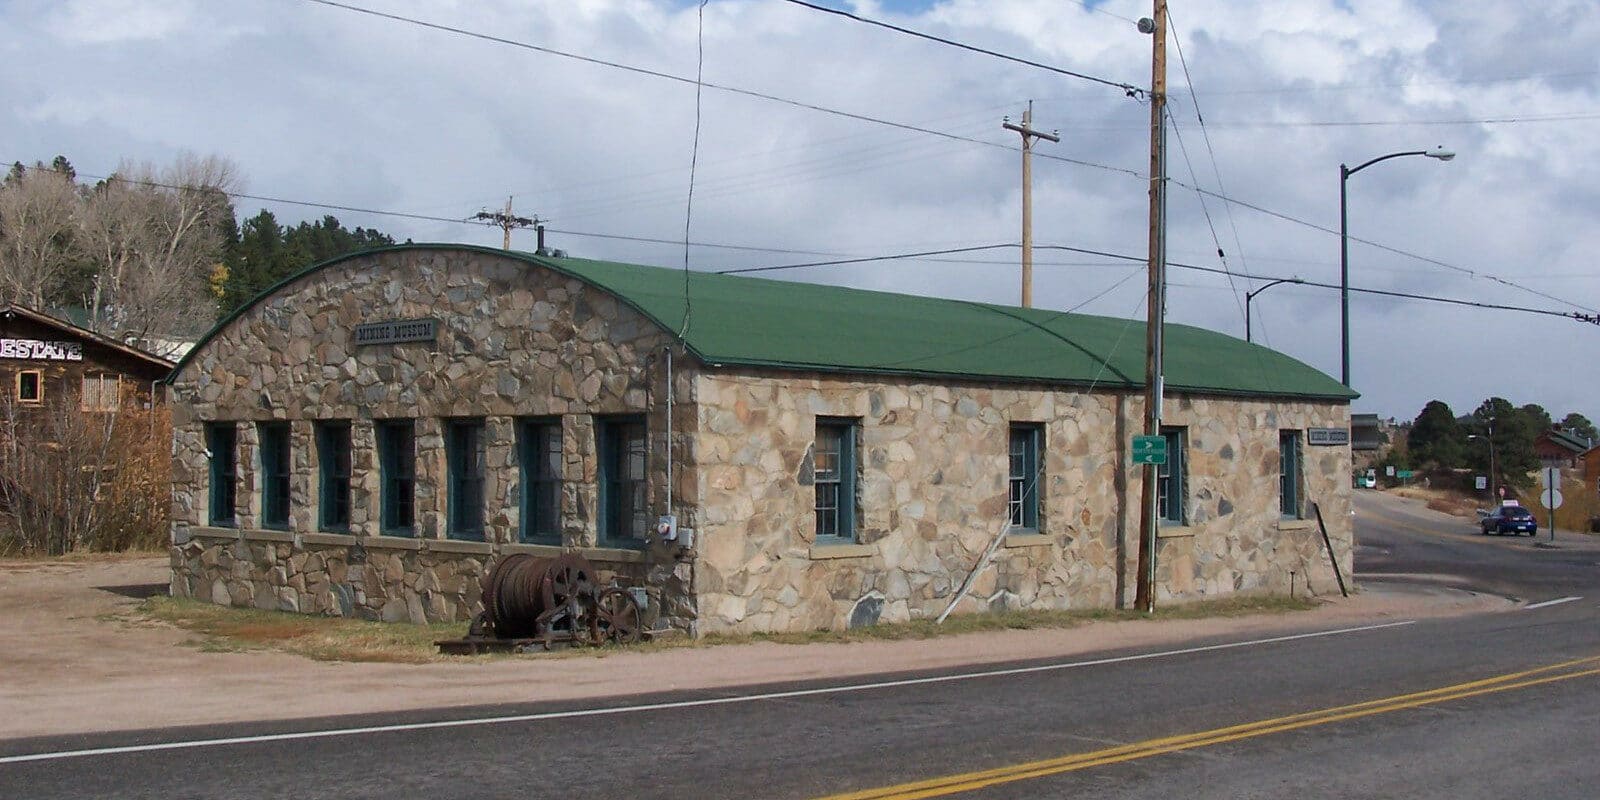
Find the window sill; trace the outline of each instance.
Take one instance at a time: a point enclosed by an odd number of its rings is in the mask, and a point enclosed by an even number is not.
[[[577,551],[586,558],[592,561],[603,562],[646,563],[649,559],[646,552],[642,550],[602,547],[592,548],[581,548]]]
[[[1315,529],[1317,526],[1315,520],[1303,519],[1285,519],[1278,520],[1277,527],[1278,531],[1290,531]]]
[[[809,551],[809,558],[813,560],[824,560],[871,557],[877,553],[877,548],[873,545],[845,543],[838,544],[823,544],[813,545]]]
[[[1020,548],[1046,546],[1052,545],[1054,541],[1052,536],[1035,533],[1013,533],[1006,536],[1002,544],[1004,548]]]
[[[502,546],[502,554],[506,555],[515,554],[526,554],[538,557],[555,557],[567,551],[562,546],[549,544],[521,543],[511,543]]]
[[[425,542],[425,549],[432,552],[468,554],[491,554],[494,548],[491,543],[473,540],[443,539],[429,539],[421,541]]]
[[[421,549],[422,541],[411,537],[389,536],[381,535],[377,536],[357,537],[357,541],[363,546],[369,549],[388,549],[417,551]]]
[[[345,533],[321,532],[308,532],[301,534],[301,542],[305,544],[343,546],[348,546],[357,543],[358,537]]]
[[[1183,525],[1162,525],[1157,528],[1157,539],[1184,538],[1192,538],[1197,534],[1197,529],[1191,526]]]

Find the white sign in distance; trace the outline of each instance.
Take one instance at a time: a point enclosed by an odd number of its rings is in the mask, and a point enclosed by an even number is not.
[[[1561,484],[1561,476],[1559,468],[1553,467],[1546,467],[1542,469],[1540,474],[1541,486],[1546,487],[1554,487],[1559,488]]]
[[[1559,509],[1563,503],[1563,496],[1560,490],[1554,487],[1546,487],[1539,495],[1540,502],[1546,508],[1552,510]]]
[[[1395,477],[1396,468],[1392,465],[1388,465],[1385,469],[1386,476],[1391,477]]]
[[[1483,490],[1487,488],[1487,480],[1485,476],[1476,476],[1475,481],[1475,488],[1478,490]]]

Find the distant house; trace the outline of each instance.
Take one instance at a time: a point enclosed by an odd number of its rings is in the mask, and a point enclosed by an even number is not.
[[[1600,492],[1600,445],[1596,445],[1583,453],[1580,457],[1583,467],[1584,480],[1586,491]]]
[[[1593,447],[1594,443],[1570,429],[1551,428],[1540,433],[1535,440],[1534,449],[1543,466],[1567,469],[1576,469],[1583,465],[1583,455]]]
[[[88,411],[114,411],[128,403],[143,405],[160,401],[163,395],[161,382],[173,368],[172,362],[40,312],[18,305],[0,305],[0,385],[8,414],[21,416],[65,402]]]

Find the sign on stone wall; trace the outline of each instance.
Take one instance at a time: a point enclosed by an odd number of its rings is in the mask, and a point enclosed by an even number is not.
[[[1310,445],[1321,446],[1348,445],[1350,441],[1350,430],[1342,428],[1309,428],[1307,432],[1307,440]]]
[[[0,358],[31,360],[81,361],[83,357],[82,343],[62,341],[44,341],[25,339],[0,339]]]
[[[385,321],[359,324],[354,329],[354,344],[359,345],[369,345],[429,341],[433,341],[437,338],[438,320],[429,318],[425,319]]]

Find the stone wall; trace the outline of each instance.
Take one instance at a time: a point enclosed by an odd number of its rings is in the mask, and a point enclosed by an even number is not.
[[[489,254],[460,251],[397,251],[353,259],[304,277],[246,310],[196,353],[174,381],[173,593],[215,602],[316,613],[416,621],[464,620],[480,609],[477,579],[494,559],[506,552],[580,552],[621,583],[650,586],[653,609],[668,623],[690,628],[696,612],[688,591],[693,566],[671,544],[626,551],[598,546],[595,420],[609,414],[646,414],[650,440],[649,507],[656,514],[666,501],[665,364],[660,352],[672,337],[612,296],[564,275]],[[560,418],[563,440],[561,548],[517,544],[521,510],[514,423],[522,417]],[[448,539],[444,424],[458,416],[485,420],[485,541]],[[414,419],[416,442],[415,538],[380,535],[375,420]],[[315,420],[349,420],[352,433],[351,517],[348,532],[318,531]],[[256,422],[290,421],[292,477],[289,531],[262,530]],[[203,425],[216,420],[238,423],[236,528],[207,528],[209,469]],[[356,346],[351,331],[360,322],[424,318],[439,319],[438,337],[432,342]],[[680,375],[678,423],[693,421],[692,379]],[[680,458],[693,453],[687,436],[674,444]],[[679,486],[692,490],[694,475],[678,474]],[[694,523],[692,509],[679,512],[687,526]]]
[[[695,586],[702,631],[802,630],[934,616],[943,610],[980,555],[1007,523],[1008,430],[1011,423],[1037,423],[1044,432],[1040,528],[1034,535],[1011,534],[958,612],[1000,608],[1106,608],[1131,601],[1137,550],[1139,474],[1128,462],[1127,443],[1142,423],[1142,398],[1113,391],[1082,392],[885,380],[719,373],[701,375],[696,391],[700,416],[695,468],[703,473],[698,501],[703,511]],[[1300,584],[1322,593],[1333,588],[1332,573],[1313,522],[1280,518],[1278,430],[1346,426],[1347,404],[1180,397],[1167,399],[1165,424],[1188,428],[1187,524],[1162,527],[1158,554],[1158,598],[1193,599],[1242,592],[1287,592],[1292,570]],[[807,476],[818,417],[856,419],[860,423],[858,544],[818,545],[814,535],[813,491]],[[1304,489],[1323,509],[1344,571],[1350,569],[1349,448],[1305,447]]]

